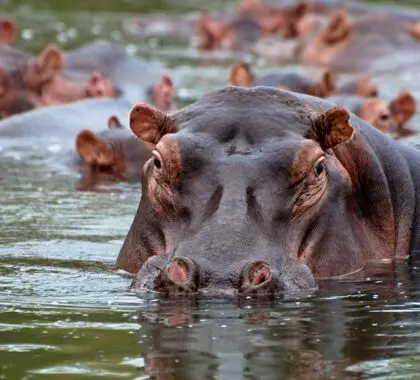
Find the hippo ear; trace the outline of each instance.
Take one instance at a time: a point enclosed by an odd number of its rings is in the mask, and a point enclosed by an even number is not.
[[[231,85],[236,86],[248,87],[249,86],[253,83],[254,79],[254,77],[248,64],[244,62],[240,62],[233,65],[231,70],[230,77],[230,81]]]
[[[24,74],[24,80],[27,86],[32,89],[37,90],[44,84],[49,81],[61,70],[64,65],[64,58],[59,48],[53,44],[48,44],[41,52],[38,57],[29,63]]]
[[[412,37],[418,40],[420,40],[420,22],[417,22],[413,24],[407,26],[407,30]]]
[[[152,144],[157,144],[160,139],[165,135],[169,133],[175,133],[177,130],[173,121],[163,112],[145,103],[140,103],[134,107],[130,113],[130,127],[132,131],[139,139]]]
[[[119,119],[116,115],[111,115],[113,116],[110,116],[107,123],[108,129],[123,129],[124,127]]]
[[[311,128],[307,132],[306,137],[317,141],[324,150],[332,148],[339,144],[348,140],[353,135],[353,127],[349,124],[350,114],[346,109],[340,106],[336,106],[331,109],[321,114],[317,114],[313,119]]]
[[[13,40],[15,36],[16,32],[16,26],[14,22],[10,20],[6,19],[1,19],[0,22],[0,44],[10,44]]]
[[[323,38],[325,42],[332,45],[337,43],[345,39],[351,32],[351,28],[350,17],[347,12],[343,11],[338,11],[331,14],[329,21],[326,27],[323,32]]]
[[[37,59],[37,61],[41,68],[45,77],[51,77],[57,73],[63,68],[64,64],[64,57],[59,47],[53,44],[49,44],[43,49]]]
[[[160,109],[164,110],[168,110],[172,107],[175,94],[175,88],[172,80],[169,74],[162,74],[157,83],[153,86],[152,91],[152,99],[155,105]]]
[[[220,43],[226,31],[226,27],[221,23],[215,20],[206,14],[203,14],[199,19],[197,25],[198,33],[202,41],[200,47],[203,49],[213,49],[217,47]]]
[[[308,14],[310,10],[310,4],[306,1],[300,1],[300,2],[293,6],[293,7],[291,10],[291,15],[297,20],[299,20]]]
[[[415,114],[416,110],[416,101],[412,94],[406,91],[402,91],[389,105],[389,107],[399,126],[401,126],[405,123]]]
[[[82,130],[77,134],[76,139],[76,149],[79,155],[82,160],[89,164],[94,165],[108,166],[112,164],[114,160],[114,156],[112,150],[102,139],[97,136],[92,132],[88,130]]]
[[[332,73],[328,70],[324,70],[321,75],[321,77],[319,83],[315,85],[309,90],[309,94],[315,96],[323,98],[330,96],[336,91],[334,80]]]

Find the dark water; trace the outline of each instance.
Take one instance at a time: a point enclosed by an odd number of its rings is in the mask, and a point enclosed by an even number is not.
[[[89,379],[93,378],[164,379],[419,379],[420,371],[420,262],[376,263],[358,278],[324,282],[319,293],[297,300],[179,298],[172,300],[150,295],[136,295],[127,291],[131,280],[111,272],[111,268],[136,209],[140,194],[139,185],[102,186],[98,192],[75,192],[78,179],[61,163],[72,142],[23,140],[18,143],[1,140],[0,148],[0,379]],[[180,91],[188,96],[203,92],[215,82],[224,83],[228,68],[214,65],[196,68],[196,52],[185,42],[135,38],[125,32],[122,23],[127,17],[154,11],[177,13],[199,9],[224,9],[229,5],[222,1],[202,2],[197,1],[77,0],[70,1],[52,0],[37,1],[1,0],[2,10],[17,19],[20,30],[17,45],[35,53],[46,42],[55,41],[65,48],[73,47],[100,36],[126,44],[129,50],[148,60],[158,60],[172,68]],[[393,78],[388,78],[384,86],[393,87]]]

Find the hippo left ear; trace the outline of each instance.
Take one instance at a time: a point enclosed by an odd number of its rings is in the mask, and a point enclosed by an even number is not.
[[[349,124],[350,114],[346,109],[340,106],[335,106],[335,107],[321,114],[317,114],[313,119],[311,128],[307,132],[306,137],[314,140],[319,143],[323,150],[326,150],[334,147],[339,144],[348,140],[353,135],[353,127]]]
[[[390,109],[399,126],[401,126],[405,123],[415,114],[416,110],[416,101],[412,94],[406,91],[402,91],[389,105],[389,109]]]
[[[92,132],[88,130],[82,130],[77,134],[76,141],[76,149],[80,157],[84,161],[89,164],[94,165],[108,166],[112,164],[114,160],[114,155],[111,148],[99,137]]]
[[[254,80],[254,77],[249,65],[245,62],[238,62],[232,66],[230,76],[230,81],[231,85],[235,86],[239,86],[246,87],[250,86]]]
[[[163,112],[145,103],[140,103],[133,108],[130,113],[130,127],[133,133],[140,139],[153,144],[157,144],[164,135],[177,132],[174,122]]]

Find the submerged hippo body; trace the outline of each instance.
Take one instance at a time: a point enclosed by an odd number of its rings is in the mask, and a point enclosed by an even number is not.
[[[137,274],[136,286],[165,292],[232,291],[243,293],[267,293],[308,289],[315,286],[315,279],[343,275],[362,269],[369,260],[404,257],[419,246],[420,153],[412,147],[401,145],[342,108],[324,100],[267,87],[250,88],[228,87],[210,93],[194,104],[170,116],[144,105],[138,105],[131,111],[130,127],[138,137],[156,145],[154,156],[143,167],[141,200],[135,217],[116,262],[116,267]]]
[[[131,103],[123,99],[112,99],[104,98],[102,99],[88,99],[67,105],[53,106],[46,108],[41,108],[18,115],[13,116],[0,121],[0,138],[18,138],[37,137],[44,138],[48,137],[57,138],[74,138],[78,130],[83,129],[89,129],[95,131],[101,131],[107,123],[110,114],[114,114],[122,120],[126,121],[128,113],[131,107]]]

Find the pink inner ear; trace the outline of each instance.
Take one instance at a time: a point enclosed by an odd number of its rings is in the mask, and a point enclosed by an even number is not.
[[[172,281],[180,283],[184,283],[187,282],[188,278],[188,271],[187,267],[178,260],[174,260],[170,265],[167,271],[168,276]]]

